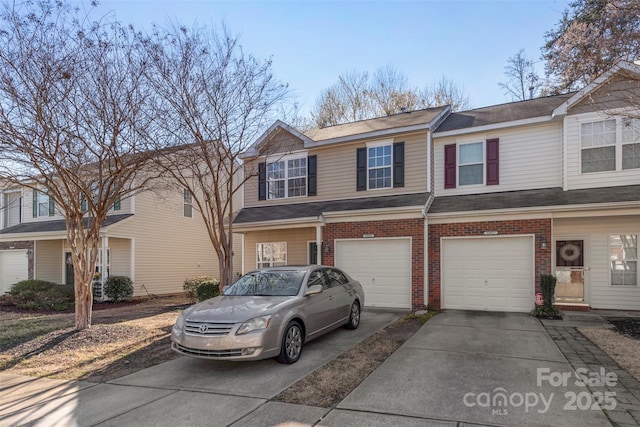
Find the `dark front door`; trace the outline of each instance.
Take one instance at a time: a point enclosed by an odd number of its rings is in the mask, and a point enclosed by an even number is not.
[[[310,242],[309,245],[309,264],[313,265],[317,265],[318,264],[317,253],[317,243],[315,242]]]
[[[74,285],[74,271],[71,253],[66,251],[65,256],[65,284],[68,285]]]

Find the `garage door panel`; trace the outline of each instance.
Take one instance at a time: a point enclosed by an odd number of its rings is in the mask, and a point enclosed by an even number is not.
[[[529,311],[533,306],[534,257],[532,237],[511,237],[456,239],[443,239],[441,249],[443,260],[442,278],[443,308],[500,311]],[[448,262],[446,256],[454,257],[455,262]]]
[[[406,238],[394,239],[340,240],[335,242],[336,251],[335,258],[336,266],[343,269],[362,284],[365,292],[365,305],[377,307],[410,308],[411,304],[411,240]]]
[[[28,278],[28,259],[26,250],[9,250],[5,251],[0,251],[0,294],[4,294],[5,292],[9,291],[12,285]]]

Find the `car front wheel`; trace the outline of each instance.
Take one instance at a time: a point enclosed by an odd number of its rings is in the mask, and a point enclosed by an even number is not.
[[[296,362],[301,357],[303,342],[303,336],[302,329],[299,323],[295,321],[291,321],[287,326],[284,333],[281,346],[281,351],[276,360],[281,363],[291,364]]]
[[[354,301],[351,307],[349,316],[349,320],[346,325],[345,325],[347,329],[357,329],[359,325],[360,321],[361,310],[360,309],[360,305],[358,301]]]

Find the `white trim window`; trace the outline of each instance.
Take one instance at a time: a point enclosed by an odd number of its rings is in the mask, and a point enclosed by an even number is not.
[[[367,174],[368,180],[368,189],[373,189],[392,188],[392,143],[384,143],[384,144],[372,146],[367,145],[367,160],[368,170]]]
[[[188,218],[192,218],[193,216],[193,198],[192,194],[188,189],[184,188],[183,191],[183,217]]]
[[[273,199],[299,197],[307,196],[307,156],[299,157],[283,159],[273,162],[267,164],[267,193],[268,199]]]
[[[620,234],[610,236],[610,242],[609,246],[611,271],[611,286],[637,286],[638,282],[638,234]]]
[[[612,171],[616,170],[616,119],[608,119],[592,122],[582,123],[580,127],[581,155],[581,167],[582,173],[587,173],[607,171]]]
[[[640,168],[640,119],[624,118],[622,122],[621,142],[622,146],[622,169],[635,169]]]
[[[473,142],[475,143],[458,144],[458,182],[460,186],[484,184],[484,142]]]
[[[256,246],[257,268],[262,268],[278,266],[287,266],[287,242],[269,242],[267,243],[257,243]]]

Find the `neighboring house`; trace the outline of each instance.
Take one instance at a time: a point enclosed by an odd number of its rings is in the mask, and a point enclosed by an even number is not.
[[[262,266],[321,262],[342,267],[364,285],[367,305],[400,308],[467,309],[526,312],[532,309],[541,273],[557,275],[556,302],[573,309],[603,308],[640,309],[640,286],[637,269],[637,252],[640,229],[640,121],[629,114],[640,106],[640,67],[623,62],[580,92],[451,113],[448,107],[418,111],[299,133],[278,121],[255,144],[269,143],[276,147],[267,158],[251,159],[252,152],[247,152],[247,170],[259,172],[246,183],[244,207],[234,221],[234,231],[244,233],[244,270]]]
[[[188,191],[163,190],[142,192],[115,202],[102,226],[99,257],[96,269],[103,280],[110,276],[121,275],[129,276],[135,284],[134,295],[181,293],[185,278],[205,275],[219,277],[217,257],[208,237],[199,214],[192,204],[192,198]],[[0,293],[8,291],[13,283],[28,278],[35,278],[63,284],[73,284],[73,269],[70,250],[66,240],[66,230],[64,218],[47,195],[22,188],[6,188],[0,191]],[[239,256],[234,274],[240,274],[241,261]],[[96,297],[100,298],[102,286],[94,286]],[[238,237],[237,244],[239,249],[242,241]]]

